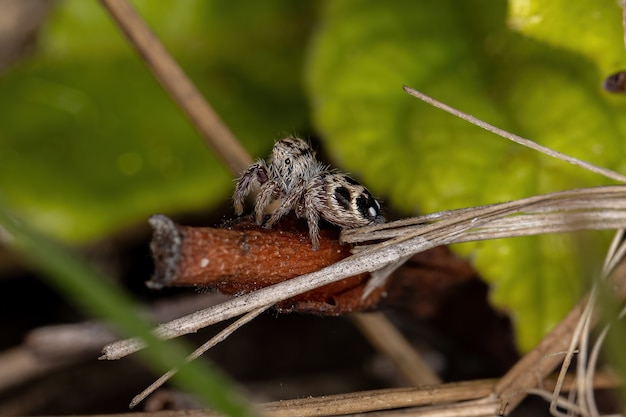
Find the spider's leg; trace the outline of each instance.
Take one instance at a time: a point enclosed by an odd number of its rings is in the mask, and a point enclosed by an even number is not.
[[[324,186],[323,181],[313,181],[307,188],[306,192],[304,194],[303,202],[298,206],[297,211],[301,213],[306,218],[313,250],[319,250],[319,227],[320,213],[324,208]]]
[[[271,216],[265,224],[265,227],[269,228],[273,226],[279,219],[291,211],[297,204],[301,200],[302,196],[305,191],[304,181],[301,179],[298,184],[294,187],[287,197],[283,200],[279,207],[273,212]]]
[[[309,207],[307,206],[305,210],[305,215],[307,222],[309,233],[310,239],[312,243],[312,248],[315,252],[319,249],[319,213],[316,208]]]
[[[274,200],[280,197],[282,193],[281,188],[279,184],[272,180],[268,180],[262,185],[256,200],[255,207],[255,219],[257,224],[260,225],[263,223],[263,217],[265,208]]]
[[[240,216],[243,212],[243,203],[245,198],[250,192],[254,184],[259,184],[261,185],[268,181],[267,171],[263,163],[259,162],[251,166],[243,173],[241,177],[237,179],[235,190],[233,194],[233,202],[236,214]]]

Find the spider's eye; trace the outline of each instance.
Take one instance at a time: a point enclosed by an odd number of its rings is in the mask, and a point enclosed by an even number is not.
[[[284,162],[286,165],[290,165],[291,161],[290,162],[290,158],[286,158]]]

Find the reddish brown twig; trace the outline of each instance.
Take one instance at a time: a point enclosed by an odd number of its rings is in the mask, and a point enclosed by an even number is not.
[[[292,217],[287,217],[271,229],[262,229],[247,218],[242,218],[226,228],[199,228],[179,226],[165,216],[157,215],[149,219],[155,233],[151,246],[155,263],[155,275],[147,284],[154,288],[169,286],[201,286],[215,288],[227,295],[246,293],[301,275],[319,270],[349,256],[351,246],[339,244],[339,230],[332,228],[322,229],[320,235],[320,249],[312,251],[306,224]],[[362,300],[364,285],[369,278],[369,274],[361,274],[316,289],[279,303],[276,307],[282,311],[314,312],[319,314],[336,315],[372,308],[379,300],[383,289],[378,290]]]

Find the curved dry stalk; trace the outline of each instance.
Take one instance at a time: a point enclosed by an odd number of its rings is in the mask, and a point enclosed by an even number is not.
[[[572,415],[571,413],[581,414],[581,409],[570,399],[566,399],[560,396],[555,400],[553,397],[553,393],[547,390],[543,389],[529,389],[526,394],[538,396],[549,402],[553,402],[559,407],[564,409],[568,411],[568,415]],[[571,392],[575,392],[573,389]]]
[[[624,244],[626,236],[626,231],[623,229],[619,229],[616,233],[614,237],[611,242],[610,246],[607,252],[607,255],[603,264],[602,275],[604,277],[608,277],[612,271],[614,271],[619,263],[622,261],[626,254],[626,244]]]
[[[579,302],[561,322],[530,352],[523,357],[496,385],[495,392],[502,400],[501,414],[507,414],[518,404],[528,391],[560,364],[561,369],[551,397],[552,401],[550,408],[553,415],[571,415],[572,410],[580,411],[580,415],[593,416],[596,409],[593,397],[593,384],[588,383],[594,378],[598,347],[596,343],[590,356],[586,351],[581,353],[581,358],[590,358],[575,377],[575,389],[571,391],[568,400],[564,400],[560,395],[571,375],[566,374],[574,354],[579,353],[576,348],[581,340],[589,337],[590,330],[597,318],[592,312],[598,286],[594,286],[591,295]],[[605,261],[603,277],[611,276],[613,289],[624,298],[626,281],[624,273],[613,273],[626,249],[622,239],[624,232],[619,230]],[[560,356],[553,353],[565,351],[565,360],[561,360]],[[588,349],[588,343],[580,343],[581,349]],[[562,413],[559,408],[567,409],[569,414]]]
[[[556,386],[553,392],[550,405],[550,412],[554,415],[566,416],[557,409],[563,384],[577,348],[580,343],[585,327],[588,331],[588,324],[591,318],[595,304],[596,294],[596,288],[594,287],[585,305],[581,315],[577,322],[569,343],[569,347],[567,351],[560,370]],[[581,356],[585,356],[584,352]]]
[[[623,258],[626,251],[626,244],[623,239],[625,231],[619,230],[615,235],[605,259],[601,279],[593,285],[582,314],[576,325],[571,338],[570,347],[561,366],[557,383],[551,397],[550,411],[553,415],[566,417],[573,414],[584,416],[599,416],[600,414],[595,402],[593,382],[599,352],[610,327],[609,325],[604,326],[590,352],[590,346],[591,330],[596,320],[595,313],[598,295],[598,286],[612,273],[614,269]],[[578,354],[576,372],[575,408],[563,406],[561,394],[562,386],[573,358],[576,353]],[[620,319],[626,313],[626,309],[620,313]],[[559,408],[567,409],[567,413],[560,412]]]
[[[582,377],[584,386],[584,392],[586,396],[586,401],[589,411],[589,415],[594,416],[599,416],[600,414],[595,401],[593,380],[596,374],[596,368],[599,355],[605,339],[610,329],[610,325],[606,325],[599,334],[597,339],[589,356],[588,365],[586,371]],[[623,319],[626,315],[626,307],[619,313],[619,319]]]

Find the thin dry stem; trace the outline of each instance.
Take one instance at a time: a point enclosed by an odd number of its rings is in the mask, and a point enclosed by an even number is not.
[[[224,340],[238,329],[255,318],[271,306],[266,306],[252,311],[236,321],[220,332],[202,345],[186,358],[186,362],[190,362],[196,359],[213,347]],[[178,369],[175,368],[170,370],[159,378],[142,392],[133,398],[128,408],[133,408],[166,382],[177,373]]]
[[[539,382],[562,362],[562,355],[552,355],[553,352],[568,351],[572,331],[579,319],[585,304],[581,302],[547,335],[542,340],[539,344],[516,363],[500,380],[496,385],[494,391],[497,396],[502,399],[501,414],[508,414],[525,396],[527,391],[537,386]]]
[[[560,371],[558,381],[551,398],[550,411],[554,416],[565,416],[575,414],[585,416],[600,416],[595,401],[593,387],[591,383],[594,374],[599,352],[609,328],[608,324],[602,330],[590,352],[590,346],[591,330],[596,319],[594,314],[596,309],[598,293],[598,286],[613,272],[619,261],[621,261],[626,250],[626,245],[623,240],[624,233],[622,229],[616,233],[605,260],[601,280],[595,283],[588,298],[583,312],[572,334],[569,351],[567,352]],[[576,365],[577,383],[577,390],[571,395],[573,407],[564,407],[562,403],[561,388],[575,353],[578,353]],[[567,413],[561,412],[559,408],[567,409]]]
[[[410,384],[417,387],[425,385],[436,385],[442,383],[438,377],[401,334],[386,318],[383,314],[379,312],[374,313],[356,313],[351,315],[351,319],[375,348],[390,359],[394,364],[396,368]]]
[[[407,86],[403,86],[404,90],[409,94],[431,105],[447,112],[495,134],[519,144],[544,154],[569,163],[583,168],[590,171],[626,184],[626,176],[613,171],[561,153],[540,145],[535,142],[513,134],[489,124],[470,115],[453,108],[422,93]]]
[[[568,411],[568,413],[572,413],[581,414],[581,409],[570,399],[566,399],[563,397],[553,398],[553,393],[547,390],[541,389],[529,389],[526,394],[538,396],[542,398],[547,401],[551,402],[555,404],[559,407]],[[570,392],[575,394],[575,389]]]
[[[221,119],[195,87],[184,72],[133,8],[127,0],[101,0],[102,4],[109,12],[127,38],[130,44],[136,49],[152,72],[172,98],[185,113],[200,132],[210,146],[229,168],[233,174],[238,175],[252,163],[252,159]]]
[[[16,386],[27,383],[34,379],[65,366],[69,362],[66,360],[59,360],[51,361],[43,360],[35,355],[31,350],[24,346],[20,346],[0,352],[0,392],[6,392]]]
[[[449,383],[436,386],[413,388],[396,388],[366,391],[279,401],[263,404],[258,407],[266,415],[274,417],[324,417],[354,415],[358,413],[368,413],[367,416],[382,416],[405,415],[410,409],[410,415],[419,415],[463,417],[470,415],[491,416],[497,414],[498,399],[490,394],[494,390],[495,380],[476,380],[471,382]],[[185,410],[159,412],[160,417],[219,417],[217,413],[207,410]],[[622,382],[613,376],[600,373],[594,377],[593,385],[597,389],[614,388]],[[89,417],[138,417],[154,415],[154,413],[133,412],[129,413],[101,415],[93,415]],[[531,393],[537,393],[543,397],[552,395],[547,390],[552,388],[554,383],[548,379],[545,390],[532,390]],[[563,389],[567,390],[574,386],[575,380],[568,376]],[[483,409],[482,413],[472,414],[475,410]]]
[[[596,295],[594,288],[584,305],[583,311],[577,321],[571,336],[569,336],[569,346],[561,367],[557,383],[552,395],[550,407],[550,410],[553,415],[557,415],[561,414],[557,409],[559,402],[561,389],[563,384],[577,347],[586,324],[590,318],[591,313],[592,313]]]

